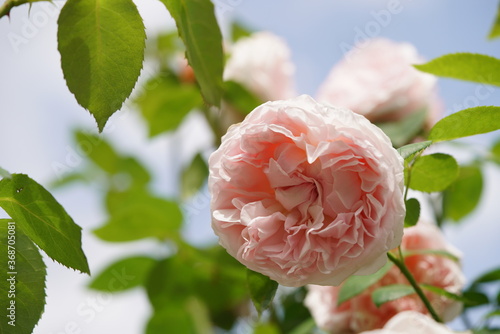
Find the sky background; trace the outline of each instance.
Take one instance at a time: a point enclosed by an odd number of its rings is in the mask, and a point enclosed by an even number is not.
[[[256,30],[269,30],[284,38],[290,46],[296,67],[296,84],[298,93],[314,94],[331,67],[343,57],[342,45],[351,45],[365,34],[413,43],[425,58],[431,59],[447,53],[465,51],[500,56],[500,40],[489,42],[486,38],[497,10],[498,0],[399,0],[388,1],[376,0],[272,0],[217,0],[218,15],[223,27],[235,17]],[[0,18],[0,166],[11,172],[25,173],[46,186],[58,176],[55,165],[69,162],[76,169],[81,162],[75,156],[76,148],[72,140],[72,129],[83,128],[95,131],[95,123],[89,114],[77,104],[64,82],[56,40],[58,12],[64,2],[54,1],[55,5],[36,2],[28,15],[28,6],[13,9],[10,19]],[[117,332],[124,334],[140,334],[151,310],[142,290],[118,295],[102,295],[85,289],[90,279],[45,259],[48,266],[46,310],[34,334],[91,333],[95,334]],[[178,182],[175,177],[181,165],[187,162],[194,151],[210,149],[207,138],[210,132],[197,116],[192,114],[176,133],[163,135],[151,141],[147,137],[147,130],[141,119],[127,106],[109,120],[104,136],[119,146],[121,151],[136,154],[157,174],[156,191],[167,196],[175,196]],[[448,226],[445,230],[448,239],[464,253],[463,263],[465,275],[470,278],[486,270],[499,266],[500,230],[497,189],[500,185],[500,167],[488,166],[484,169],[486,181],[483,200],[478,210],[459,226]],[[74,187],[58,190],[53,193],[83,230],[83,246],[93,273],[97,273],[110,262],[136,252],[155,253],[158,248],[153,242],[145,241],[119,245],[101,242],[89,232],[104,222],[105,216],[96,189]],[[500,105],[499,90],[490,88],[478,90],[478,85],[440,78],[438,87],[448,113],[477,105]],[[186,233],[194,243],[214,240],[209,225],[208,200],[205,191],[186,207],[188,218]],[[157,0],[136,1],[150,37],[173,26],[165,7]],[[474,137],[470,141],[477,144],[479,151],[485,150],[500,133]],[[386,18],[382,26],[375,17],[392,3],[398,3],[399,12]],[[13,36],[23,37],[23,44],[12,43]],[[146,66],[141,81],[153,72]],[[459,157],[466,158],[465,154],[454,149]],[[436,148],[451,153],[449,147]]]

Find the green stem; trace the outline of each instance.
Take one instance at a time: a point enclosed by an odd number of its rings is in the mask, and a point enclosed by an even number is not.
[[[394,263],[398,267],[402,273],[406,278],[414,289],[435,321],[442,323],[443,322],[432,306],[413,276],[409,271],[405,265],[403,260],[398,260],[392,253],[388,252],[387,255],[390,261]]]
[[[0,18],[9,14],[11,9],[16,6],[18,6],[30,2],[27,0],[6,0],[0,7]]]

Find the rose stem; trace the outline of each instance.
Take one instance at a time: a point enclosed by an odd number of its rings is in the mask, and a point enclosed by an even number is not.
[[[415,291],[422,301],[435,321],[442,323],[443,322],[434,309],[427,298],[418,284],[415,280],[413,276],[409,271],[403,261],[398,260],[392,253],[388,252],[387,255],[390,261],[394,263],[398,267],[402,273],[406,278],[414,289]]]

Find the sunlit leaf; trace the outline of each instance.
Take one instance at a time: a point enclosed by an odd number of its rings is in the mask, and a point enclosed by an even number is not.
[[[445,190],[458,176],[458,164],[452,156],[440,153],[433,154],[422,156],[413,164],[411,171],[411,175],[410,188],[416,190],[426,192],[436,192]]]
[[[480,107],[470,108],[457,112],[446,117],[437,122],[431,130],[429,135],[429,139],[436,142],[450,140],[494,131],[500,129],[500,107],[490,106],[478,106]]]
[[[0,283],[0,306],[2,310],[3,319],[0,323],[0,333],[30,334],[40,318],[44,309],[46,296],[45,289],[46,267],[38,249],[34,244],[13,221],[6,219],[0,219],[0,243],[2,254],[0,257],[0,268],[2,268],[2,273]]]
[[[247,272],[247,282],[250,292],[251,297],[254,305],[258,312],[261,313],[269,307],[273,299],[275,294],[278,287],[278,283],[272,280],[266,276],[248,269]]]
[[[372,300],[377,307],[379,307],[385,303],[410,295],[415,293],[415,290],[409,285],[395,284],[393,285],[389,285],[378,288],[372,292],[371,296]]]
[[[342,284],[338,295],[337,302],[339,306],[346,301],[360,294],[368,288],[380,280],[389,271],[392,266],[392,262],[387,262],[380,270],[373,274],[364,276],[351,276]]]
[[[186,47],[186,53],[189,63],[193,69],[205,100],[211,105],[220,106],[220,102],[222,95],[223,53],[222,48],[222,36],[214,12],[214,6],[210,0],[161,0],[165,5],[176,22],[179,34],[183,41]]]
[[[144,284],[153,266],[157,263],[153,258],[144,256],[133,256],[114,262],[95,276],[89,285],[89,288],[96,290],[111,292],[117,292],[127,290]]]
[[[440,76],[463,80],[500,86],[500,59],[485,55],[469,53],[456,53],[454,54],[448,54],[435,59],[425,64],[417,65],[413,65],[419,70]]]
[[[69,89],[75,96],[79,104],[90,112],[96,120],[101,132],[109,117],[120,108],[125,100],[130,94],[139,76],[144,58],[145,38],[145,28],[140,15],[134,3],[130,0],[68,0],[62,9],[58,21],[58,48],[61,55],[61,63],[65,79]]]
[[[43,250],[52,259],[66,266],[80,271],[84,273],[90,273],[86,257],[81,247],[81,229],[72,219],[48,191],[35,181],[23,174],[13,174],[11,178],[0,179],[0,205],[16,223],[18,228]]]
[[[279,334],[281,333],[278,327],[275,325],[271,323],[259,323],[254,327],[253,334]]]
[[[458,177],[444,193],[443,202],[443,214],[445,218],[449,218],[455,221],[458,221],[473,211],[479,202],[481,197],[483,186],[483,178],[481,170],[478,166],[464,166],[460,168]]]

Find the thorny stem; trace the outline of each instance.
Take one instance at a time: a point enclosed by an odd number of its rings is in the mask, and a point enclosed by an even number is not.
[[[13,7],[21,5],[30,2],[27,0],[6,0],[0,7],[0,18],[2,18],[4,16],[9,15],[10,11]]]
[[[414,289],[435,321],[443,323],[442,319],[441,319],[432,306],[413,276],[409,271],[405,265],[403,260],[398,260],[392,253],[388,252],[387,255],[390,261],[394,263],[398,267],[402,273],[406,278]]]

